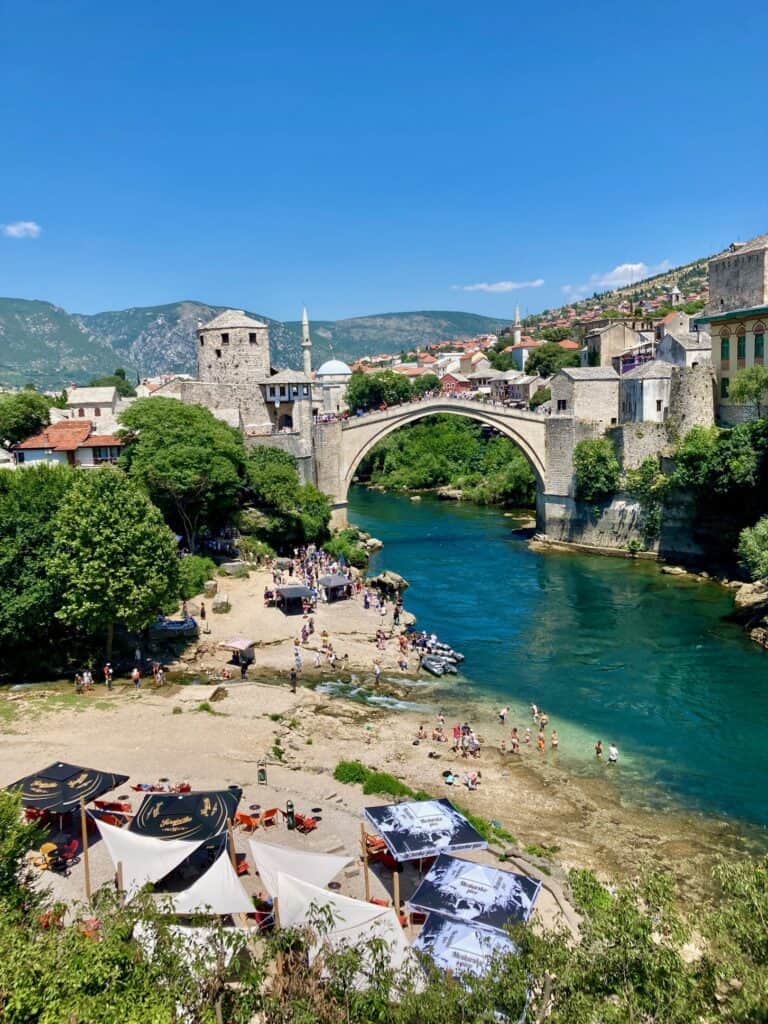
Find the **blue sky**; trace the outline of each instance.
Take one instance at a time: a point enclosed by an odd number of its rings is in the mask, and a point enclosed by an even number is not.
[[[507,2],[311,3],[184,3],[0,2],[2,57],[0,64],[0,295],[50,300],[72,311],[91,312],[191,298],[249,308],[282,319],[297,319],[305,302],[315,319],[414,309],[463,309],[501,316],[562,303],[566,289],[591,291],[624,264],[673,265],[722,248],[731,241],[768,231],[766,76],[760,47],[768,35],[768,4],[746,0],[726,9],[708,0],[634,4],[551,2],[526,7]]]

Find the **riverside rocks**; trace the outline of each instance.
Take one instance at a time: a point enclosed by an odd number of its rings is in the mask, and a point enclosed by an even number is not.
[[[764,605],[768,611],[768,585],[763,581],[755,583],[741,585],[734,595],[734,603],[735,609],[739,612],[758,612]]]
[[[366,581],[368,585],[383,591],[388,594],[393,593],[400,593],[406,589],[409,585],[408,581],[398,574],[390,570],[386,570],[378,575],[370,578]]]

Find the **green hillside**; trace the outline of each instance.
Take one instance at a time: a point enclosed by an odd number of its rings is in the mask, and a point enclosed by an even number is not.
[[[19,386],[29,381],[40,387],[51,388],[87,380],[92,376],[109,372],[121,365],[132,375],[147,376],[165,372],[194,372],[197,322],[208,321],[225,308],[189,300],[160,306],[133,308],[90,315],[72,314],[49,303],[0,297],[0,384]],[[443,311],[424,311],[408,313],[392,313],[335,321],[319,321],[312,324],[313,360],[316,366],[331,355],[349,361],[378,352],[397,351],[450,338],[468,337],[501,329],[507,322],[470,313]],[[281,323],[257,311],[245,311],[269,324],[273,363],[278,366],[300,365],[300,321]]]

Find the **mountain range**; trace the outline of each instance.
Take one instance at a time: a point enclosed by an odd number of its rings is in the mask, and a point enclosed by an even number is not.
[[[194,373],[197,322],[210,320],[225,308],[191,300],[159,306],[133,308],[87,315],[72,313],[45,301],[0,298],[0,384],[15,386],[31,383],[40,388],[56,388],[111,372],[117,367],[125,368],[130,377],[145,377],[168,372]],[[313,364],[317,366],[331,355],[349,362],[379,352],[395,352],[452,338],[468,338],[507,326],[507,321],[469,313],[446,311],[426,311],[384,314],[333,321],[312,322]],[[273,365],[279,367],[300,366],[301,322],[280,322],[257,312],[245,311],[269,325]]]

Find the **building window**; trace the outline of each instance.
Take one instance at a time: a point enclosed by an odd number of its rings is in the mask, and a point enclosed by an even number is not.
[[[201,335],[199,337],[200,346],[203,347],[204,345],[204,337],[205,336]]]
[[[299,392],[299,390],[297,385],[293,385],[292,388],[292,396],[297,399]]]
[[[229,334],[230,333],[222,333],[221,336],[221,340],[222,344],[228,344],[230,339]]]
[[[248,339],[249,337],[249,343],[253,344],[257,342],[257,333],[255,332],[249,332]]]
[[[97,417],[101,415],[101,411],[99,407],[95,407],[94,410],[94,416],[98,416]]]
[[[564,399],[557,399],[557,411],[562,412],[566,411],[567,407],[567,401]]]
[[[303,393],[304,397],[308,397],[309,395],[309,387],[308,385],[304,385],[302,391],[303,389]]]
[[[730,338],[726,336],[721,338],[721,364],[723,368],[727,368],[730,360]]]
[[[729,387],[730,381],[728,377],[722,377],[721,380],[721,398],[724,399],[728,397]]]
[[[25,452],[20,451],[16,453],[16,460],[18,464],[23,464],[25,460]]]
[[[764,357],[764,334],[762,333],[755,334],[754,347],[755,364],[759,360],[762,364]]]
[[[215,350],[215,354],[217,358],[221,358],[222,354],[222,350],[218,348],[216,349]]]
[[[84,408],[79,408],[78,411],[78,417],[82,417],[81,418],[85,416],[85,412]]]
[[[657,413],[662,411],[662,400],[658,399],[656,401],[656,409]]]
[[[617,424],[617,419],[616,417],[612,417],[610,422],[612,426]]]
[[[742,334],[737,337],[737,359],[743,362],[746,357],[746,336]]]
[[[286,388],[283,384],[280,387],[280,397],[282,398],[286,398],[287,396]]]
[[[276,396],[276,390],[274,386],[270,386],[268,390],[269,390],[269,397],[273,400]]]

